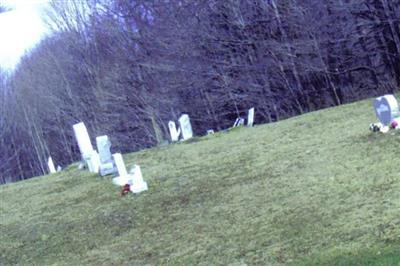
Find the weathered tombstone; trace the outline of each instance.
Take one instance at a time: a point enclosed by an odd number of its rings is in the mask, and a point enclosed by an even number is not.
[[[181,129],[180,128],[176,129],[176,125],[175,122],[171,121],[169,121],[168,125],[170,133],[172,143],[173,142],[175,142],[179,140],[179,136],[181,132]]]
[[[100,159],[100,165],[99,167],[100,175],[103,176],[115,173],[115,169],[112,155],[110,150],[111,146],[111,143],[107,135],[102,136],[96,137],[96,143],[97,149],[99,153]]]
[[[254,107],[250,109],[249,108],[248,115],[247,126],[250,127],[252,127],[254,122],[254,111],[255,111]]]
[[[214,134],[215,133],[213,129],[208,129],[207,131],[207,135]]]
[[[148,189],[147,183],[143,180],[143,178],[140,167],[139,165],[135,165],[133,169],[131,169],[130,174],[132,177],[132,178],[129,182],[130,186],[130,190],[134,193],[139,193]]]
[[[180,126],[182,134],[183,140],[187,140],[193,137],[193,133],[191,125],[189,116],[187,114],[183,114],[179,119]]]
[[[87,165],[90,172],[98,172],[100,163],[99,156],[92,146],[89,135],[87,131],[86,127],[83,122],[80,122],[80,123],[73,125],[73,127],[76,139],[83,159]]]
[[[393,95],[385,95],[375,99],[374,104],[375,112],[379,120],[383,125],[388,126],[392,121],[394,119],[400,115],[399,105],[396,99]]]
[[[47,165],[48,165],[49,170],[50,174],[56,173],[56,171],[51,155],[48,159]]]

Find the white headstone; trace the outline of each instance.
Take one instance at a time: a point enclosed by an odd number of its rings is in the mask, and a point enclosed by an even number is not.
[[[177,131],[175,122],[171,121],[169,121],[168,125],[170,133],[172,143],[173,142],[175,142],[179,140],[179,136],[181,132],[181,131],[180,127]]]
[[[58,171],[56,172],[61,172],[62,171],[62,167],[59,165],[58,165],[56,170]]]
[[[207,131],[207,135],[214,134],[215,133],[213,129],[208,129]]]
[[[56,173],[56,171],[51,155],[48,159],[48,162],[47,162],[50,174]]]
[[[374,104],[375,112],[378,118],[383,125],[387,126],[391,123],[393,119],[400,116],[399,104],[398,103],[396,99],[393,95],[384,95],[384,96],[376,98],[374,102]]]
[[[79,148],[82,155],[83,156],[87,154],[91,154],[93,150],[93,149],[88,132],[86,127],[84,123],[82,122],[79,123],[74,125],[73,126],[73,127],[76,139],[78,143]]]
[[[93,173],[97,173],[99,170],[100,162],[100,158],[97,152],[93,149],[87,129],[84,123],[80,121],[80,123],[73,125],[73,127],[76,139],[83,159],[88,167],[89,171]]]
[[[140,167],[139,165],[135,165],[133,169],[130,172],[130,176],[131,174],[132,178],[129,182],[130,186],[130,190],[134,193],[139,193],[148,189],[147,183],[143,180],[143,178]]]
[[[248,115],[247,126],[250,127],[252,127],[254,122],[254,111],[255,111],[254,107],[250,109],[249,108]]]
[[[187,114],[183,114],[179,119],[180,126],[182,134],[183,140],[185,140],[189,139],[193,137],[193,133],[191,125],[189,116]]]

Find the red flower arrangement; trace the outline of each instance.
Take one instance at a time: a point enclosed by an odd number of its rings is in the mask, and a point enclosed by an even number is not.
[[[130,192],[130,185],[129,184],[125,184],[123,187],[123,188],[121,192],[121,196],[123,196],[129,192]]]

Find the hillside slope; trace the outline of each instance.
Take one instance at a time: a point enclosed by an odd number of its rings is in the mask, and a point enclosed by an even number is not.
[[[276,123],[234,130],[196,139],[187,143],[181,143],[130,154],[124,156],[127,165],[140,164],[150,190],[138,195],[120,196],[120,189],[111,183],[111,177],[102,178],[84,171],[78,171],[75,164],[59,174],[41,177],[0,187],[0,264],[43,265],[135,265],[156,264],[181,265],[274,264],[312,265],[400,265],[400,134],[374,134],[368,131],[368,124],[376,120],[369,100],[311,113]]]

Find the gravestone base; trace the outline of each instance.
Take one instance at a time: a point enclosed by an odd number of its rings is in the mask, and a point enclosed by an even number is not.
[[[124,176],[119,176],[112,179],[112,183],[118,186],[123,186],[127,184],[129,184],[129,183],[132,178],[132,176],[131,175],[128,175]]]
[[[110,162],[110,163],[101,164],[99,169],[101,177],[102,176],[104,176],[113,174],[117,172],[117,170],[115,166],[114,167],[114,163]]]
[[[100,163],[100,159],[99,154],[95,151],[93,150],[90,154],[84,155],[83,158],[90,172],[94,173],[98,173],[99,171]]]
[[[139,183],[135,183],[131,185],[130,184],[130,189],[132,192],[133,193],[138,193],[148,190],[148,188],[147,183],[143,181],[144,182]]]

